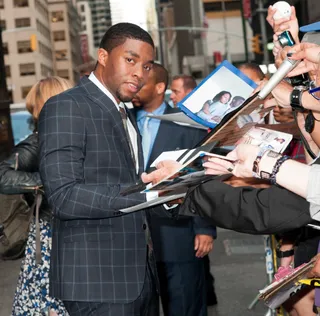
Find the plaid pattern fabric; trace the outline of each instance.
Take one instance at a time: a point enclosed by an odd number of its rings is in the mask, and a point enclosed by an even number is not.
[[[50,99],[45,105],[39,117],[40,171],[47,197],[54,213],[50,285],[50,295],[68,301],[127,303],[136,299],[141,292],[144,282],[147,258],[145,213],[143,211],[123,216],[119,209],[131,206],[145,201],[145,196],[139,193],[123,197],[119,195],[121,190],[136,183],[138,179],[120,114],[111,100],[85,76],[76,87]],[[142,145],[138,144],[139,152],[139,175],[143,169]]]
[[[91,302],[78,302],[64,301],[64,304],[70,315],[71,316],[82,316],[93,315],[114,316],[114,315],[121,316],[159,316],[159,297],[156,291],[155,281],[149,266],[149,264],[146,270],[146,276],[142,291],[139,297],[135,301],[124,304],[101,303]]]

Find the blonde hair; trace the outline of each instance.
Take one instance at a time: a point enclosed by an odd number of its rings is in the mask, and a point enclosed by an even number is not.
[[[73,87],[73,84],[69,80],[56,76],[52,76],[39,81],[33,86],[29,92],[26,97],[26,106],[27,110],[31,113],[35,121],[37,121],[41,110],[43,106],[48,99],[69,89]]]

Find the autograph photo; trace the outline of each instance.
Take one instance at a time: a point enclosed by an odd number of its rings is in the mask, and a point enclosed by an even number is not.
[[[221,65],[214,70],[209,76],[202,81],[200,85],[185,98],[178,105],[187,115],[197,122],[205,126],[212,128],[219,124],[225,115],[238,109],[248,97],[249,97],[256,86],[254,82],[243,74],[240,71],[227,61],[224,61]]]

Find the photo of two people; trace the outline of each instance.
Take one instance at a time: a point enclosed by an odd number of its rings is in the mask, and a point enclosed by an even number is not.
[[[219,124],[224,117],[226,115],[238,109],[251,94],[256,87],[256,84],[239,70],[227,61],[224,61],[208,76],[188,95],[178,104],[182,111],[195,121],[209,128],[213,128]]]
[[[199,117],[209,122],[219,124],[222,119],[225,115],[239,107],[245,100],[245,98],[241,96],[236,96],[232,98],[232,94],[228,91],[221,91],[211,100],[207,100],[200,111],[196,113]]]

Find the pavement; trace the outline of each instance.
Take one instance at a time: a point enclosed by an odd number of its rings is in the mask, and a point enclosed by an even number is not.
[[[264,305],[259,301],[251,311],[247,309],[248,305],[253,301],[259,290],[264,287],[267,281],[264,258],[264,249],[262,236],[256,236],[246,235],[222,229],[218,229],[218,238],[214,244],[214,251],[210,254],[211,270],[215,278],[215,287],[218,300],[218,306],[208,308],[208,316],[263,316],[267,311]],[[11,306],[20,266],[20,261],[0,261],[0,316],[9,316],[11,311]]]

